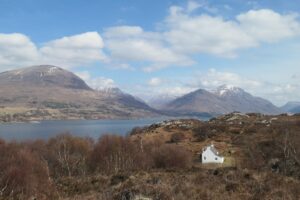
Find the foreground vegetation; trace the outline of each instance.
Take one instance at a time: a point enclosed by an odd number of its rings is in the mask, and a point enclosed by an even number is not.
[[[87,138],[80,138],[65,134],[60,135],[47,141],[7,142],[0,140],[0,199],[100,199],[104,200],[119,199],[131,200],[144,199],[170,200],[197,199],[300,199],[300,193],[300,116],[266,116],[254,114],[245,115],[231,114],[205,122],[194,120],[179,120],[153,125],[143,128],[135,128],[129,136],[104,135],[97,141]],[[213,142],[227,160],[227,164],[219,165],[201,165],[198,154],[204,146]]]
[[[166,145],[158,143],[145,144],[141,147],[138,143],[131,141],[129,137],[109,135],[102,136],[96,144],[91,138],[82,138],[74,137],[68,134],[64,134],[51,139],[47,142],[43,141],[35,141],[23,143],[7,143],[4,141],[0,141],[0,198],[19,199],[26,199],[34,197],[38,199],[54,199],[62,196],[60,189],[65,190],[65,187],[60,188],[61,181],[67,178],[81,178],[96,175],[106,176],[107,177],[118,174],[141,171],[148,171],[152,169],[167,168],[188,168],[191,164],[191,155],[186,150],[170,145]],[[72,191],[71,185],[65,192]],[[82,189],[78,188],[79,192]]]

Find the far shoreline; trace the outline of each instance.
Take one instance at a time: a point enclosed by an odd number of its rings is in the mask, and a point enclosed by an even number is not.
[[[198,119],[202,121],[203,120],[205,121],[215,117],[217,116],[186,116],[182,115],[184,116],[167,116],[155,117],[151,116],[147,117],[137,117],[127,118],[123,117],[117,118],[97,118],[99,119],[91,118],[59,118],[61,119],[56,118],[42,119],[38,119],[20,120],[4,121],[0,121],[0,125],[11,124],[24,124],[28,123],[29,124],[40,123],[46,121],[96,121],[115,120],[123,121],[140,120],[144,120],[159,119],[163,120],[182,119]]]

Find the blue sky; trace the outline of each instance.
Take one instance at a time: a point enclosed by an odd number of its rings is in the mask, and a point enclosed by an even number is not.
[[[52,64],[71,70],[81,77],[94,88],[118,87],[125,91],[138,96],[148,101],[155,97],[166,98],[178,96],[199,88],[211,90],[222,84],[228,84],[241,87],[255,95],[267,98],[277,105],[281,105],[289,101],[300,101],[300,17],[300,1],[266,0],[255,1],[231,0],[100,0],[0,0],[0,71],[40,64]]]

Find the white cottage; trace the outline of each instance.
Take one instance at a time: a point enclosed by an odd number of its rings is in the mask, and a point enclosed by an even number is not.
[[[220,156],[219,153],[214,146],[215,145],[211,145],[209,146],[208,146],[202,149],[202,163],[223,163],[224,161],[224,157]]]

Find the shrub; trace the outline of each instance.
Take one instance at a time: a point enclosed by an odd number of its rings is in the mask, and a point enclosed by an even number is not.
[[[49,163],[51,169],[53,173],[54,177],[69,176],[74,176],[85,175],[87,172],[87,160],[88,156],[92,150],[92,145],[93,143],[91,139],[87,138],[74,137],[69,134],[63,134],[57,136],[54,138],[50,139],[47,145],[48,152],[46,158]]]
[[[141,147],[136,143],[130,140],[129,138],[120,136],[112,135],[103,135],[96,144],[90,156],[89,161],[89,165],[91,170],[109,174],[112,173],[117,173],[123,171],[129,171],[137,169],[143,168],[144,164],[144,156],[143,158],[144,153],[141,151]]]
[[[134,127],[129,133],[129,135],[136,135],[141,133],[144,128],[142,127]]]
[[[156,149],[152,152],[152,156],[154,161],[154,167],[159,168],[165,168],[163,169],[170,168],[187,168],[191,167],[192,163],[192,154],[188,151],[181,147],[173,145],[162,145],[162,146]]]
[[[172,134],[170,140],[171,143],[176,143],[180,142],[185,139],[185,137],[184,133],[181,132],[177,132],[177,133]]]
[[[21,147],[18,145],[13,143],[7,144],[1,142],[0,147],[0,197],[15,199],[28,199],[34,197],[40,199],[53,199],[57,197],[54,192],[54,188],[51,182],[47,168],[47,164],[42,160],[40,159],[38,155],[32,152],[25,147]]]
[[[191,166],[192,154],[186,150],[181,147],[172,145],[163,145],[158,142],[152,142],[143,144],[137,141],[133,141],[126,137],[110,135],[102,136],[96,144],[89,158],[89,166],[92,172],[98,172],[106,174],[117,174],[123,172],[128,172],[136,170],[147,170],[151,168],[186,168]]]
[[[199,127],[198,127],[193,130],[194,134],[194,135],[196,138],[198,142],[204,141],[204,140],[208,138],[211,133],[210,128],[207,126],[201,126]]]

